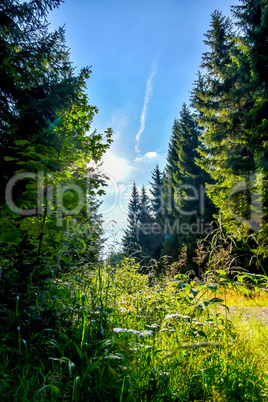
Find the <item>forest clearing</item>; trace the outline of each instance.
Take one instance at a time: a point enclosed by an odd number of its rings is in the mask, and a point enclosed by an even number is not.
[[[79,61],[79,68],[73,66],[63,26],[51,31],[52,15],[61,4],[62,0],[2,0],[0,4],[0,354],[0,396],[3,401],[186,402],[268,401],[268,49],[268,0],[239,0],[239,4],[232,6],[228,17],[218,10],[212,11],[209,28],[204,35],[201,62],[191,89],[188,105],[183,102],[178,117],[170,124],[170,99],[177,99],[176,79],[168,80],[179,75],[181,88],[193,63],[191,43],[195,43],[195,21],[203,22],[203,4],[210,9],[211,1],[196,2],[196,8],[189,9],[189,2],[159,1],[153,9],[150,2],[139,2],[104,1],[105,14],[97,1],[66,1],[66,9],[57,18],[70,18],[74,30],[85,29],[85,38],[73,33],[72,42],[86,45],[75,61]],[[80,58],[94,54],[99,71],[97,88],[91,87],[96,100],[102,97],[106,111],[105,124],[118,127],[98,131],[93,125],[99,109],[89,103],[88,81],[91,75],[91,67],[80,67]],[[111,234],[104,230],[105,224],[112,227],[124,216],[123,228]],[[155,52],[146,82],[145,60],[153,48]],[[156,48],[141,46],[148,38],[157,42]],[[101,169],[107,154],[110,161],[107,174]],[[104,198],[108,204],[108,217],[101,212]],[[149,126],[149,104],[153,111],[154,126]],[[117,46],[121,43],[124,50],[119,58]],[[141,184],[150,172],[149,184]],[[194,32],[183,34],[182,26]],[[87,40],[89,32],[95,40]],[[171,133],[168,141],[166,125]],[[127,143],[128,152],[121,152]]]

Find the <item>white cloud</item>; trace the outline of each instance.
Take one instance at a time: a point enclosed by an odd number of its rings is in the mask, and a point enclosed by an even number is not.
[[[149,152],[144,155],[150,159],[154,159],[153,158],[157,157],[157,153],[155,152]]]
[[[139,157],[137,157],[135,158],[135,162],[142,162],[149,161],[157,157],[158,156],[157,152],[149,152],[144,155]]]
[[[151,71],[147,80],[144,101],[143,108],[140,120],[140,127],[138,132],[136,136],[136,141],[135,150],[138,154],[140,152],[139,148],[139,144],[140,140],[142,134],[145,129],[146,119],[148,111],[148,105],[152,95],[153,89],[153,79],[156,73],[156,58],[154,58],[151,65]]]

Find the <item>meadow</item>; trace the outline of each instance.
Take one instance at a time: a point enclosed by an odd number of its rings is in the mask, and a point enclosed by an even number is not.
[[[263,307],[268,306],[267,276],[237,273],[232,279],[222,270],[208,271],[200,281],[190,273],[174,273],[171,268],[159,273],[152,268],[148,275],[140,274],[140,265],[129,257],[114,269],[109,266],[89,267],[63,274],[56,279],[51,278],[43,289],[35,292],[34,286],[26,298],[32,302],[22,309],[23,303],[17,298],[13,312],[2,311],[2,316],[8,316],[10,331],[1,330],[0,394],[3,400],[26,401],[259,401],[268,400],[268,327],[264,320],[259,320],[258,313]],[[258,314],[247,315],[242,319],[243,308],[253,307]],[[236,312],[230,310],[235,306],[241,309]]]

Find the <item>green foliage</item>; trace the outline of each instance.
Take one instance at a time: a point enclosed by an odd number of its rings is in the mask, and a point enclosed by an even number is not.
[[[198,239],[204,237],[211,229],[210,224],[212,220],[212,213],[216,211],[212,206],[205,194],[207,183],[211,182],[209,175],[202,171],[198,164],[198,154],[197,149],[200,145],[200,138],[201,132],[200,128],[194,119],[189,109],[184,103],[180,114],[180,119],[175,120],[172,130],[172,135],[170,141],[164,183],[165,217],[165,241],[163,245],[162,255],[168,254],[175,260],[186,242],[190,258],[192,256]],[[194,268],[195,264],[192,262],[189,267]]]
[[[100,251],[102,230],[96,194],[101,194],[105,179],[96,169],[93,162],[98,162],[111,143],[111,129],[107,130],[104,135],[94,132],[90,133],[92,118],[98,111],[96,107],[90,105],[86,93],[86,82],[91,72],[89,68],[84,68],[76,77],[70,61],[63,29],[50,33],[46,19],[48,12],[60,4],[58,0],[50,0],[34,2],[24,2],[5,0],[0,4],[0,29],[1,33],[0,46],[1,61],[0,72],[0,97],[1,113],[0,120],[1,166],[0,173],[1,190],[0,202],[1,248],[0,255],[1,281],[0,305],[13,305],[14,297],[18,295],[25,304],[31,303],[28,286],[43,287],[45,279],[51,274],[55,275],[61,270],[66,270],[82,265],[96,263]]]
[[[124,252],[130,255],[135,254],[140,251],[139,246],[139,239],[138,239],[140,223],[140,215],[141,209],[140,198],[137,187],[134,181],[132,189],[131,196],[128,207],[128,226],[125,232],[123,239],[123,244]]]
[[[111,251],[105,261],[108,266],[111,266],[111,268],[115,268],[116,266],[121,264],[121,263],[124,259],[125,258],[123,252],[119,251]]]
[[[150,288],[147,284],[147,277],[138,273],[140,266],[132,259],[127,259],[114,270],[97,268],[89,271],[77,270],[66,274],[46,285],[43,291],[32,292],[35,307],[28,310],[28,320],[24,320],[25,314],[19,298],[13,312],[1,311],[1,320],[8,316],[4,327],[15,325],[15,332],[5,331],[1,325],[1,357],[0,368],[3,375],[0,381],[0,395],[8,399],[45,401],[50,400],[78,401],[83,400],[109,401],[120,400],[132,401],[137,400],[177,400],[190,401],[194,399],[232,401],[258,401],[263,399],[268,387],[266,350],[267,346],[267,327],[250,320],[250,332],[238,318],[232,320],[226,302],[226,287],[221,285],[221,277],[225,283],[224,273],[211,277],[208,282],[193,281],[188,275],[178,274],[171,280],[164,276]],[[250,280],[258,290],[263,287],[267,292],[267,276],[251,278],[242,274],[230,281],[231,287],[240,285],[246,289]]]
[[[194,87],[192,99],[192,104],[198,111],[198,121],[203,130],[200,139],[203,144],[199,149],[201,156],[200,165],[211,177],[216,184],[209,188],[208,193],[215,206],[222,212],[222,221],[227,232],[245,238],[254,231],[258,232],[256,236],[259,244],[258,253],[266,259],[267,237],[267,196],[266,192],[267,170],[266,156],[267,136],[266,120],[267,114],[267,78],[264,73],[263,67],[267,56],[267,1],[259,1],[243,0],[241,5],[232,8],[239,30],[234,30],[233,22],[218,12],[214,12],[212,16],[211,28],[206,34],[205,44],[210,48],[203,55],[200,73]]]
[[[136,261],[144,261],[148,262],[151,258],[155,259],[159,259],[160,255],[161,245],[163,238],[163,230],[161,223],[163,215],[159,208],[162,209],[163,204],[162,195],[162,183],[161,174],[157,166],[153,174],[153,178],[154,182],[151,189],[152,196],[151,200],[147,194],[145,187],[143,185],[140,196],[135,182],[133,185],[132,192],[128,208],[128,225],[123,238],[123,245],[124,251],[127,256],[135,257]]]
[[[153,216],[156,221],[160,222],[164,219],[162,219],[164,213],[163,194],[163,174],[160,172],[158,164],[152,173],[152,180],[151,187],[150,191],[152,199],[151,200]]]
[[[160,170],[158,164],[152,173],[152,179],[150,192],[151,194],[151,205],[152,213],[151,222],[152,226],[151,241],[152,244],[150,256],[155,259],[159,260],[161,253],[162,243],[164,239],[164,211],[165,213],[164,204],[164,196],[163,179],[163,175]]]
[[[145,268],[133,258],[122,259],[122,254],[110,255],[111,265],[104,267],[96,264],[101,241],[101,221],[95,195],[102,193],[105,178],[96,171],[93,162],[99,161],[111,142],[111,131],[107,131],[105,136],[89,132],[92,119],[98,109],[89,105],[84,89],[91,70],[85,69],[76,77],[69,61],[62,28],[50,35],[46,22],[47,12],[60,4],[60,0],[45,0],[26,2],[3,0],[0,6],[0,107],[0,180],[3,190],[9,182],[14,204],[6,205],[2,190],[0,201],[0,270],[0,310],[1,362],[0,394],[5,400],[76,401],[173,401],[213,400],[226,401],[263,401],[268,394],[267,326],[248,317],[243,324],[237,314],[233,319],[227,301],[234,295],[252,305],[268,293],[268,280],[262,258],[267,256],[267,198],[266,194],[267,168],[267,90],[267,0],[242,0],[242,5],[232,8],[242,31],[234,31],[230,20],[215,11],[205,42],[211,50],[203,55],[202,68],[192,94],[192,105],[196,108],[198,125],[189,109],[184,104],[180,119],[174,122],[164,178],[157,167],[153,173],[151,206],[144,187],[140,196],[134,182],[129,208],[128,225],[124,239],[125,251],[151,258]],[[144,232],[144,225],[164,224],[167,218],[189,224],[197,217],[180,213],[197,207],[196,200],[191,200],[184,183],[196,187],[205,182],[209,183],[209,196],[220,212],[218,228],[201,240],[192,234],[179,236],[167,232],[165,242],[177,260],[170,264],[166,255],[159,260],[153,259],[152,234]],[[259,197],[262,190],[264,219],[262,229],[255,235],[243,224],[239,225],[230,210],[247,219],[257,212],[258,199],[250,208],[249,201],[253,193]],[[243,183],[242,190],[229,200],[229,193],[239,181]],[[189,257],[195,263],[196,271],[189,271]],[[23,215],[20,210],[34,209],[33,214]],[[15,174],[26,174],[14,182],[10,181]],[[253,263],[262,273],[251,273]],[[206,218],[211,219],[211,213],[208,209]],[[145,269],[149,275],[142,275]]]

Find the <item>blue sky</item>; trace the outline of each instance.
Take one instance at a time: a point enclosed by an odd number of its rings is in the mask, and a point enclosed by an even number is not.
[[[114,130],[114,142],[104,158],[103,169],[111,178],[101,209],[105,220],[105,227],[111,243],[119,239],[126,222],[127,207],[130,190],[134,181],[139,185],[147,185],[151,178],[151,173],[158,162],[160,169],[165,167],[168,144],[174,119],[178,117],[183,102],[188,103],[191,89],[201,62],[201,55],[207,49],[203,43],[204,35],[209,28],[212,13],[215,9],[222,11],[224,15],[230,15],[230,5],[238,4],[238,0],[113,0],[67,0],[57,9],[50,13],[49,20],[52,29],[65,25],[67,46],[70,47],[70,55],[74,66],[79,70],[86,66],[92,66],[92,74],[87,86],[90,103],[98,107],[99,113],[94,119],[92,127],[102,133],[108,126]]]

